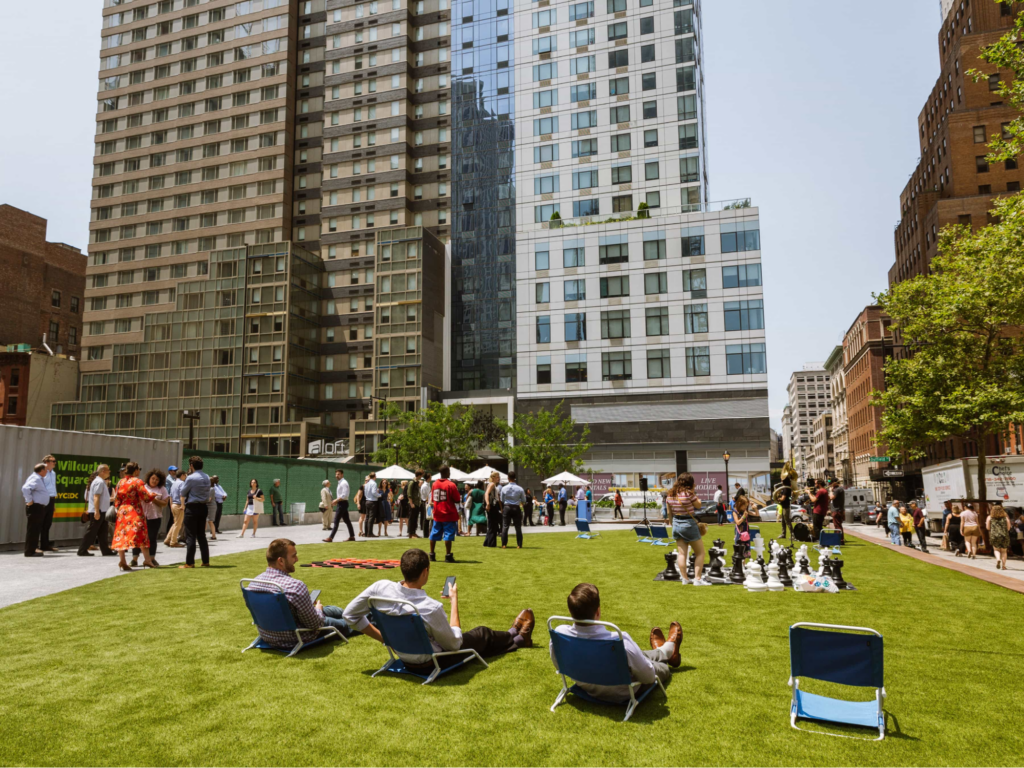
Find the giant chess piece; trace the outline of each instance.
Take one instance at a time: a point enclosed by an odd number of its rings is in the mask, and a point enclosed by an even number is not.
[[[746,578],[743,583],[743,586],[750,591],[755,592],[762,592],[767,591],[767,586],[761,577],[760,566],[752,559],[747,561],[745,566],[746,574]]]
[[[780,566],[778,559],[776,558],[771,561],[768,566],[768,572],[767,589],[770,591],[784,591],[784,585],[779,578]]]
[[[826,553],[822,559],[820,576],[830,578],[835,581],[833,566],[833,559]]]
[[[680,581],[681,579],[677,566],[677,555],[675,551],[666,553],[665,552],[666,568],[655,577],[654,581]]]
[[[743,563],[744,563],[741,549],[737,548],[733,551],[732,562],[732,567],[728,579],[732,584],[743,584],[745,577]]]
[[[691,550],[687,559],[686,572],[686,577],[692,582],[695,578],[695,561],[696,557],[695,553]]]
[[[792,550],[785,548],[781,550],[778,560],[779,568],[779,579],[782,584],[787,587],[793,587],[792,577],[790,575],[790,569],[792,565]]]
[[[710,558],[707,572],[704,578],[714,583],[724,583],[726,579],[723,569],[724,563],[723,556],[725,555],[724,542],[718,538],[710,549],[709,554]]]
[[[811,576],[810,562],[807,556],[805,547],[802,547],[799,557],[799,575]]]
[[[756,562],[763,582],[767,583],[768,579],[768,575],[765,562],[762,556],[758,555]]]
[[[833,558],[831,562],[833,577],[833,581],[840,590],[854,590],[855,588],[843,579],[842,568],[845,564],[844,560],[837,558]]]
[[[806,544],[802,544],[798,550],[796,556],[796,562],[801,563],[803,559],[807,557],[808,553],[808,548]]]

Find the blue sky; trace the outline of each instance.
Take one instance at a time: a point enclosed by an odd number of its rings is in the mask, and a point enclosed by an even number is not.
[[[938,0],[863,0],[859,3],[765,2],[758,0],[704,0],[703,41],[708,122],[710,188],[715,201],[749,196],[760,207],[772,423],[777,429],[790,372],[807,362],[824,360],[874,291],[883,290],[893,257],[892,230],[898,218],[898,197],[917,160],[916,117],[939,72],[937,34],[941,22]],[[7,74],[0,95],[11,116],[0,122],[0,200],[49,219],[49,239],[86,248],[101,13],[101,0],[48,0],[45,46],[31,32],[39,23],[37,3],[0,2],[0,66]]]

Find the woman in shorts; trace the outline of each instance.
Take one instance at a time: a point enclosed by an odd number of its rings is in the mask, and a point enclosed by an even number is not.
[[[708,585],[711,583],[703,579],[705,552],[696,514],[703,507],[694,490],[695,481],[690,473],[681,473],[665,497],[666,506],[672,518],[672,531],[677,547],[677,566],[681,575],[681,582],[687,585],[686,570],[688,550],[692,546],[695,556],[694,579],[693,584],[697,586]]]
[[[251,519],[253,524],[252,535],[255,538],[258,527],[259,513],[257,510],[255,500],[263,500],[264,496],[263,492],[259,487],[258,482],[255,478],[250,481],[250,489],[247,494],[247,504],[245,510],[243,525],[239,538],[242,538]]]

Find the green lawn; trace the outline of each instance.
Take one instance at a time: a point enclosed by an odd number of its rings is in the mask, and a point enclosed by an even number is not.
[[[361,636],[346,645],[330,644],[291,659],[258,651],[240,652],[255,636],[237,582],[264,569],[261,551],[217,558],[209,571],[158,570],[112,579],[0,610],[0,675],[6,690],[0,701],[0,764],[24,765],[1011,765],[1024,756],[1024,733],[1014,724],[1021,705],[1024,596],[854,540],[846,550],[845,576],[859,590],[840,594],[748,593],[740,587],[696,588],[653,582],[666,550],[637,544],[624,530],[584,542],[567,533],[528,536],[525,551],[484,550],[476,538],[456,542],[457,565],[437,564],[427,589],[438,592],[447,573],[458,574],[463,625],[507,628],[520,608],[533,607],[538,619],[534,648],[451,673],[427,688],[408,676],[369,677],[386,659],[383,647]],[[581,580],[601,587],[604,619],[618,623],[646,648],[649,627],[677,620],[684,626],[683,661],[663,696],[655,691],[625,725],[622,709],[589,705],[571,697],[554,714],[548,711],[560,687],[547,650],[546,617],[566,613],[566,594]],[[874,627],[885,635],[889,736],[879,744],[798,732],[788,727],[788,626],[799,620]],[[298,569],[311,588],[322,588],[324,602],[342,605],[381,574],[354,571]],[[380,542],[351,547],[324,544],[299,547],[301,562],[348,553],[398,558],[406,542]],[[398,580],[397,569],[381,575]]]

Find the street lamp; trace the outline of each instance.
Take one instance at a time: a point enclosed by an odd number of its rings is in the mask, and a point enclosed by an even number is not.
[[[197,411],[183,410],[183,418],[189,421],[189,450],[195,450],[194,437],[194,423],[200,419],[200,413]]]
[[[726,492],[728,495],[729,491],[729,484],[728,467],[731,456],[728,450],[726,450],[723,455],[723,459],[725,464],[725,468],[726,480],[725,479]]]

